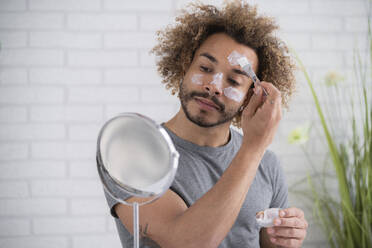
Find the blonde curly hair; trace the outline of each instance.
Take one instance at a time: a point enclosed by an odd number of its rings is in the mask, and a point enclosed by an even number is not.
[[[294,70],[296,67],[290,56],[288,56],[288,47],[272,33],[279,28],[273,18],[257,15],[257,6],[251,6],[242,1],[225,2],[221,9],[211,5],[206,5],[199,2],[190,4],[191,11],[181,10],[181,14],[177,17],[175,25],[169,25],[163,30],[157,31],[157,36],[158,44],[150,51],[158,57],[156,64],[158,71],[163,78],[162,83],[174,94],[179,93],[180,87],[180,83],[192,62],[195,52],[210,35],[217,33],[224,33],[230,36],[237,42],[245,45],[255,50],[259,61],[259,66],[257,75],[260,80],[270,82],[281,92],[283,106],[288,109],[288,101],[295,88],[295,83]],[[240,127],[241,113],[233,118],[233,125]]]

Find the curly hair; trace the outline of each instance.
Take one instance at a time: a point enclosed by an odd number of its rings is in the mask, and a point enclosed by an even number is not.
[[[282,105],[288,109],[288,101],[295,88],[295,83],[294,70],[296,67],[290,56],[288,56],[288,48],[273,32],[279,28],[272,17],[258,16],[256,6],[251,6],[242,1],[225,2],[221,9],[211,5],[206,5],[199,2],[190,4],[191,11],[181,10],[181,14],[176,19],[176,23],[172,25],[168,25],[164,30],[157,31],[157,36],[158,44],[150,51],[158,57],[156,62],[158,71],[163,79],[162,81],[173,94],[179,93],[180,87],[180,83],[193,60],[194,55],[196,51],[209,36],[216,33],[224,33],[228,35],[237,42],[245,45],[253,49],[256,53],[258,58],[259,64],[257,76],[263,81],[271,82],[281,93],[282,101]],[[241,112],[233,120],[232,124],[240,128]]]

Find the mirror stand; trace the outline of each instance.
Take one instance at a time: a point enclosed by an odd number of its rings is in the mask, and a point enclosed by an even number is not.
[[[137,202],[133,202],[132,206],[133,208],[133,247],[135,248],[139,248],[139,205]]]
[[[98,137],[97,146],[97,165],[98,173],[105,189],[111,197],[117,201],[126,205],[132,206],[133,210],[133,248],[139,248],[140,244],[139,221],[139,206],[153,202],[164,194],[169,188],[174,179],[178,165],[179,154],[176,150],[170,137],[164,128],[149,118],[136,113],[123,113],[108,120],[101,129]],[[123,199],[128,199],[130,195],[148,200],[144,202],[138,201],[130,203]]]

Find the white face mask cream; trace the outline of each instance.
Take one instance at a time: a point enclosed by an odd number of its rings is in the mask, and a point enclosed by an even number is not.
[[[211,81],[210,84],[212,84],[216,85],[217,89],[221,91],[222,89],[222,85],[223,73],[218,73],[214,75],[212,83]]]
[[[201,78],[202,80],[203,75],[201,74],[194,74],[191,79],[191,80],[194,84],[201,85],[202,85]]]
[[[234,50],[228,57],[229,58],[227,58],[230,64],[230,65],[235,66],[235,65],[239,65],[238,60],[239,59],[245,56],[241,54]]]
[[[230,87],[225,88],[223,91],[224,95],[232,100],[233,100],[237,102],[241,102],[244,97],[244,94],[238,90],[230,86]]]
[[[260,81],[254,72],[251,64],[252,64],[247,58],[247,57],[241,54],[234,50],[227,58],[229,62],[232,66],[239,65],[243,70],[243,71],[247,73],[247,74],[252,80],[255,85],[260,85],[261,82]],[[262,87],[263,91],[265,95],[268,95],[267,91]]]
[[[262,227],[270,227],[274,226],[274,220],[275,218],[279,218],[279,208],[270,208],[263,211],[258,212],[256,215],[256,222]]]
[[[244,97],[244,94],[238,90],[232,87],[229,87],[222,89],[223,77],[223,72],[222,74],[221,72],[216,74],[213,76],[213,80],[208,84],[212,84],[215,85],[218,90],[223,92],[224,95],[230,99],[235,101],[237,102],[241,102]],[[203,84],[201,80],[202,80],[203,75],[201,74],[194,74],[191,79],[192,83],[193,83],[197,85],[201,85]]]

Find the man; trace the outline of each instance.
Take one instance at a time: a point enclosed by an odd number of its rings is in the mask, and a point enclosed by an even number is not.
[[[285,105],[294,86],[293,71],[294,66],[286,55],[286,48],[271,32],[277,28],[270,18],[257,16],[256,9],[239,2],[227,3],[221,11],[212,6],[199,4],[194,6],[191,12],[185,12],[177,19],[178,24],[159,33],[159,45],[152,50],[159,56],[158,68],[164,82],[174,93],[178,93],[182,107],[172,119],[163,124],[180,154],[179,166],[175,180],[169,190],[158,200],[141,208],[140,224],[142,232],[142,240],[148,247],[179,248],[196,247],[200,248],[215,247],[231,248],[252,247],[300,247],[306,235],[307,223],[301,210],[296,208],[288,208],[287,191],[283,173],[276,155],[267,148],[273,140],[281,118],[281,104]],[[112,214],[115,218],[123,247],[130,247],[132,224],[132,208],[117,202],[106,194]],[[256,213],[269,208],[281,208],[280,217],[275,219],[275,227],[260,228],[255,219]],[[252,80],[233,59],[237,55],[248,60],[258,77],[262,80],[261,84],[253,84]],[[243,135],[230,128],[231,123],[242,128]],[[132,197],[126,201],[137,200]]]

